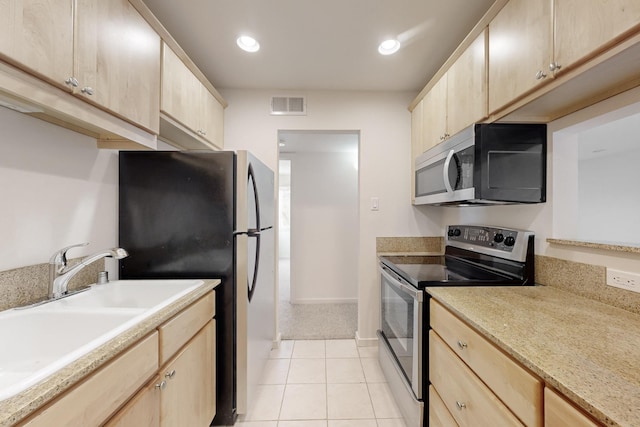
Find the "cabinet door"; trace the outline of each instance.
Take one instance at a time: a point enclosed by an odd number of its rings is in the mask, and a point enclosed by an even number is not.
[[[550,389],[546,387],[544,391],[545,409],[545,413],[544,417],[545,421],[545,427],[563,427],[567,426],[576,427],[597,427],[598,425],[580,411],[567,402],[559,395]]]
[[[203,426],[209,425],[215,414],[215,375],[214,371],[215,353],[215,332],[214,323],[212,319],[183,349],[167,366],[161,373],[164,377],[167,383],[161,394],[161,416],[160,421],[162,427]]]
[[[209,91],[204,85],[201,85],[201,89],[203,93],[202,97],[204,104],[204,110],[203,121],[201,126],[202,130],[202,136],[214,145],[215,148],[222,149],[224,145],[223,141],[224,137],[223,119],[224,109],[220,103]]]
[[[448,136],[446,131],[447,125],[447,77],[446,75],[441,78],[427,94],[423,101],[423,123],[422,152],[426,151],[439,143]]]
[[[160,395],[161,391],[160,386],[161,379],[157,376],[135,396],[113,417],[103,427],[159,427],[160,423],[159,419],[160,415]]]
[[[489,113],[494,112],[510,103],[550,78],[549,65],[552,60],[552,17],[551,10],[552,0],[510,0],[492,21],[489,26]],[[538,76],[538,72],[544,73],[546,77]]]
[[[487,117],[487,93],[486,52],[487,32],[485,29],[455,62],[447,72],[447,134],[454,135],[468,126]]]
[[[160,37],[127,0],[77,0],[76,25],[77,30],[75,39],[76,49],[75,59],[76,75],[79,82],[79,95],[91,102],[103,107],[129,121],[157,134],[159,129],[160,69]]]
[[[579,61],[601,49],[640,25],[640,3],[636,0],[555,0],[554,6],[555,20],[555,62],[563,68],[558,69],[559,74]]]
[[[64,86],[66,80],[72,76],[73,68],[73,0],[0,0],[0,56],[19,67],[35,73],[59,86]]]
[[[491,391],[448,347],[437,335],[433,330],[429,332],[429,379],[456,422],[461,426],[524,426]]]
[[[196,133],[200,128],[200,124],[202,112],[200,112],[202,95],[202,84],[175,53],[165,44],[163,44],[162,67],[162,86],[161,109],[164,113]]]
[[[422,153],[423,145],[422,139],[423,137],[423,110],[424,100],[421,100],[414,108],[411,113],[411,164],[410,168],[411,172],[411,200],[414,201],[415,197],[415,159]]]
[[[457,424],[438,394],[435,390],[433,386],[429,386],[429,400],[428,425],[432,427],[457,427]]]

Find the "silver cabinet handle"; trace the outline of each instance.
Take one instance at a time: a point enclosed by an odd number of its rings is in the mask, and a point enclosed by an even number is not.
[[[165,389],[167,384],[164,380],[154,386],[156,387],[154,388],[158,389],[163,390]]]
[[[549,70],[552,72],[561,69],[561,65],[555,62],[551,62],[549,66]]]
[[[468,347],[467,343],[463,342],[459,340],[457,342],[458,347],[462,350],[466,349]]]
[[[176,371],[175,370],[171,370],[170,372],[165,373],[165,377],[169,379],[173,379],[176,373]]]
[[[78,87],[79,84],[77,79],[74,77],[70,77],[66,79],[64,83],[72,87]]]
[[[459,410],[467,409],[466,408],[466,404],[464,402],[456,401],[456,405]]]
[[[535,77],[537,80],[541,80],[547,77],[547,73],[546,75],[542,70],[538,70],[538,71],[535,76]]]
[[[94,94],[94,89],[90,87],[85,87],[81,89],[81,92],[85,94],[90,96]]]

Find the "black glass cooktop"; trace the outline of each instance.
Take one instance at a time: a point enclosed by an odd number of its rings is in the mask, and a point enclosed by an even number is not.
[[[481,267],[457,258],[449,256],[419,257],[383,257],[379,258],[383,264],[417,288],[423,288],[431,286],[491,286],[521,284],[521,279],[503,273],[498,270]]]

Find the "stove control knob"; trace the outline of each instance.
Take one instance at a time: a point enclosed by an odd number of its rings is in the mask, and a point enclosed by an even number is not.
[[[461,235],[461,230],[457,228],[453,230],[453,233],[455,237],[457,237]]]
[[[507,246],[513,246],[515,243],[515,239],[513,236],[509,236],[505,238],[504,243]]]
[[[450,237],[454,236],[454,229],[449,229],[447,235],[448,233],[449,238]]]
[[[494,237],[494,241],[497,243],[501,243],[504,239],[504,235],[501,233],[496,233]]]

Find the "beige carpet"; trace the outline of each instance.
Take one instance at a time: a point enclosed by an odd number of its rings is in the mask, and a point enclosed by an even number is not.
[[[357,304],[293,304],[285,300],[279,300],[279,328],[283,339],[333,339],[354,338],[357,326]]]

